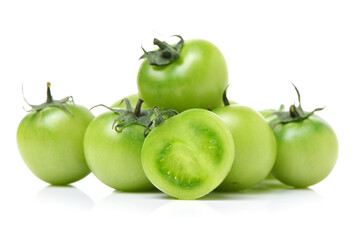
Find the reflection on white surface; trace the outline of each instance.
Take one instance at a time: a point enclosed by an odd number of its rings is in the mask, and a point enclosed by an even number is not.
[[[179,218],[202,218],[215,217],[219,215],[215,208],[211,207],[207,202],[196,200],[175,200],[173,201],[168,201],[164,204],[158,208],[152,213],[151,217],[158,218],[158,217],[165,218],[170,218],[174,217]]]
[[[164,217],[200,217],[213,216],[219,214],[205,202],[200,200],[178,200],[167,195],[159,191],[139,193],[130,193],[115,191],[94,205],[92,212],[95,213],[103,213],[107,215],[109,214],[115,216],[130,216],[134,217],[141,216],[146,216],[151,218]]]
[[[73,186],[47,186],[40,191],[34,196],[33,201],[32,207],[41,209],[41,211],[72,212],[81,212],[90,210],[94,204],[90,197],[80,190]]]
[[[205,196],[198,200],[193,201],[169,200],[162,206],[154,212],[154,215],[159,216],[175,216],[179,217],[188,216],[200,216],[205,217],[218,215],[223,216],[240,216],[246,214],[254,214],[262,212],[266,212],[270,213],[274,211],[285,212],[290,209],[294,209],[299,210],[304,207],[312,206],[321,202],[321,196],[311,189],[295,189],[282,184],[276,180],[274,181],[266,181],[260,185],[254,188],[237,192],[213,192]]]
[[[322,197],[318,193],[311,189],[288,189],[277,192],[277,194],[273,194],[269,200],[266,206],[268,210],[275,211],[284,211],[292,209],[296,209],[298,210],[309,207],[313,207],[317,205],[322,203]]]
[[[115,216],[130,216],[134,217],[147,216],[151,218],[174,217],[184,218],[189,217],[201,217],[236,216],[260,213],[266,213],[296,211],[300,211],[305,208],[313,208],[323,201],[322,197],[317,193],[311,189],[295,189],[284,185],[277,181],[268,180],[254,188],[237,192],[213,192],[197,200],[177,200],[159,191],[144,192],[138,193],[130,193],[114,191],[95,204],[87,195],[75,187],[71,186],[62,187],[48,186],[36,194],[32,201],[31,208],[46,213],[59,213],[76,212],[80,213],[90,211],[96,214],[103,214]]]
[[[235,216],[249,213],[253,214],[259,212],[278,212],[292,210],[300,210],[309,206],[313,207],[317,204],[322,202],[322,197],[317,193],[311,189],[295,189],[282,184],[275,180],[268,180],[254,188],[237,192],[213,192],[197,200],[178,200],[158,191],[139,193],[128,193],[115,191],[95,204],[92,210],[93,213],[101,213],[117,215],[122,215],[158,217],[199,217],[222,216]]]
[[[137,193],[113,191],[113,192],[95,204],[91,212],[100,213],[106,213],[126,215],[130,214],[133,215],[147,215],[154,211],[155,209],[164,204],[166,197],[164,193],[155,190],[151,192],[143,192]]]
[[[286,211],[290,209],[294,209],[299,210],[300,208],[319,203],[322,199],[320,195],[311,189],[296,189],[282,184],[276,180],[266,180],[261,184],[254,188],[234,193],[213,192],[201,199],[207,201],[210,206],[220,212],[225,216],[235,216],[241,214],[266,212],[270,213],[274,211]]]

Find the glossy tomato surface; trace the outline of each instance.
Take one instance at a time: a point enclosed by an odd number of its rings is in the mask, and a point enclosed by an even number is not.
[[[137,83],[140,97],[150,106],[156,106],[176,110],[180,112],[192,108],[196,108],[213,109],[222,105],[222,95],[228,83],[228,74],[226,62],[222,54],[218,48],[210,42],[203,40],[186,40],[180,53],[180,57],[173,62],[167,65],[159,66],[150,65],[147,59],[143,61],[138,72]]]
[[[89,110],[79,105],[65,104],[66,108],[71,112],[72,116],[59,107],[48,107],[40,111],[31,113],[24,117],[19,126],[17,132],[17,142],[20,153],[25,163],[35,175],[44,181],[54,185],[65,185],[80,180],[90,173],[90,171],[86,163],[83,150],[83,141],[85,132],[88,125],[93,118],[93,116]]]
[[[144,170],[149,179],[157,188],[171,196],[181,199],[195,199],[203,196],[215,189],[224,179],[228,173],[232,165],[234,156],[234,145],[230,130],[221,120],[218,116],[209,111],[201,109],[192,109],[183,112],[175,116],[168,119],[159,126],[152,130],[146,138],[142,149],[142,153],[141,157]]]
[[[259,113],[248,107],[237,105],[231,105],[215,109],[213,112],[219,116],[229,128],[233,137],[235,145],[235,156],[233,165],[228,175],[223,182],[217,189],[223,191],[234,191],[247,188],[254,186],[267,177],[271,170],[274,164],[276,155],[276,141],[273,132],[263,117]]]
[[[115,131],[112,127],[114,120],[119,116],[112,112],[105,112],[94,119],[90,124],[86,132],[84,143],[84,149],[87,162],[91,170],[98,179],[105,184],[117,190],[124,191],[145,191],[155,188],[147,178],[143,170],[141,163],[141,149],[145,138],[143,134],[146,127],[135,124],[126,127],[120,132]]]
[[[316,184],[328,176],[332,170],[336,162],[338,154],[338,142],[334,131],[326,121],[314,115],[309,118],[301,121],[293,122],[282,125],[278,125],[275,129],[275,134],[277,142],[277,158],[272,173],[275,177],[284,183],[296,187],[307,187]]]

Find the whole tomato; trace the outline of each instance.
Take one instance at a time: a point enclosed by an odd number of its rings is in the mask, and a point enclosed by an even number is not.
[[[310,112],[306,112],[302,109],[299,90],[294,86],[298,96],[299,106],[291,105],[288,111],[273,111],[273,113],[267,114],[267,119],[270,125],[273,127],[277,143],[277,155],[275,164],[272,170],[272,175],[285,184],[301,188],[313,185],[325,179],[331,172],[336,162],[338,155],[338,143],[336,135],[334,131],[328,123],[314,113],[324,108],[318,108]]]
[[[154,38],[154,44],[159,45],[159,50],[146,52],[141,58],[145,58],[138,71],[137,82],[140,97],[150,106],[158,106],[167,109],[172,109],[180,112],[192,108],[214,109],[222,105],[222,94],[228,83],[228,72],[225,60],[219,49],[213,44],[205,40],[184,40],[179,35],[180,41],[174,46]]]
[[[127,109],[119,108],[109,108],[110,110],[96,117],[89,125],[84,138],[84,150],[87,162],[90,169],[99,180],[108,186],[117,190],[130,192],[139,191],[144,191],[155,188],[148,179],[145,174],[141,164],[141,150],[145,139],[144,134],[144,130],[150,122],[153,109],[141,110],[142,102],[140,98],[135,108],[132,108],[130,101],[125,98]]]
[[[59,100],[53,100],[50,90],[50,83],[47,84],[47,101],[40,105],[30,105],[32,108],[29,114],[24,117],[20,123],[17,132],[17,143],[19,151],[24,161],[31,171],[39,178],[44,181],[54,185],[66,185],[79,180],[83,178],[91,172],[85,160],[83,148],[83,141],[85,132],[88,125],[94,116],[87,108],[69,101],[73,98],[69,97]]]

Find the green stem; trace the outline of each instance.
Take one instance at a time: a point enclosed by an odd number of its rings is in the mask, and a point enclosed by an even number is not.
[[[144,102],[140,97],[137,102],[136,106],[134,110],[134,115],[137,117],[139,117],[141,113],[141,108],[143,102]]]
[[[180,52],[183,45],[184,41],[182,37],[178,35],[174,35],[180,38],[180,40],[175,46],[171,45],[164,41],[160,41],[159,39],[155,38],[154,39],[153,44],[158,46],[160,48],[157,50],[148,52],[144,49],[143,48],[144,53],[140,58],[140,59],[147,58],[150,65],[161,66],[166,65],[171,63],[180,57]]]
[[[169,46],[170,45],[165,42],[163,42],[156,38],[154,38],[153,43],[153,44],[158,46],[161,50],[163,50],[169,47]]]
[[[227,90],[229,86],[230,85],[227,85],[224,91],[223,96],[223,100],[224,106],[229,106],[230,104],[230,103],[227,97]]]
[[[272,127],[274,128],[279,124],[286,124],[292,122],[301,121],[307,119],[316,112],[319,111],[323,110],[325,108],[317,108],[310,112],[306,112],[302,109],[301,102],[300,93],[296,86],[293,84],[294,87],[296,91],[298,98],[299,106],[291,105],[288,112],[281,109],[278,111],[271,113],[277,116],[278,121],[273,124]]]
[[[50,91],[51,83],[49,82],[47,82],[47,98],[46,103],[50,103],[53,102],[53,98],[51,94],[51,89]]]
[[[73,117],[72,113],[68,110],[65,104],[66,103],[71,101],[72,102],[73,102],[73,98],[70,96],[64,98],[59,100],[54,100],[51,94],[51,89],[50,91],[51,83],[49,82],[47,82],[47,97],[46,102],[43,103],[38,105],[33,105],[28,103],[24,97],[25,102],[31,107],[31,110],[28,111],[40,111],[43,109],[50,107],[58,107],[62,109],[68,113]]]
[[[143,101],[142,99],[139,99],[135,108],[135,109],[132,107],[128,99],[124,97],[123,101],[127,104],[127,108],[126,109],[118,108],[112,108],[102,104],[97,105],[92,108],[100,106],[104,107],[108,109],[117,115],[117,116],[114,120],[112,125],[112,129],[115,129],[115,131],[120,132],[127,127],[133,125],[133,124],[140,125],[146,127],[150,124],[151,120],[151,116],[153,115],[153,110],[151,109],[141,110],[141,108]]]
[[[301,117],[298,111],[297,110],[295,105],[291,105],[289,109],[289,113],[291,118],[299,118]]]

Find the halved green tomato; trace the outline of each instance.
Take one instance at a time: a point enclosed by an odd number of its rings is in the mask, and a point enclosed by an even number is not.
[[[145,140],[142,149],[141,159],[145,173],[149,179],[157,188],[171,196],[181,199],[195,199],[203,196],[215,189],[224,179],[231,169],[234,157],[234,144],[231,133],[227,126],[222,122],[220,118],[213,113],[209,111],[201,109],[192,109],[183,112],[175,116],[168,119],[159,126],[152,130]]]

